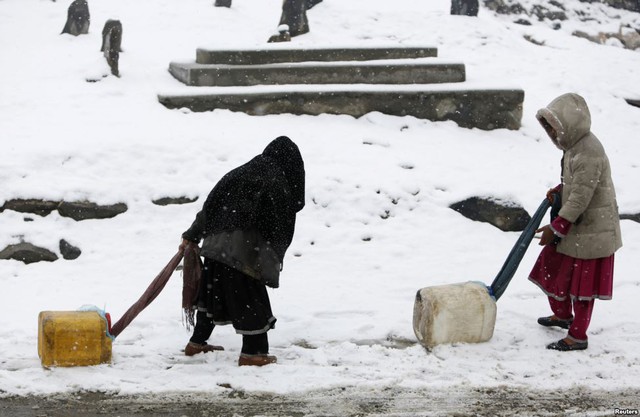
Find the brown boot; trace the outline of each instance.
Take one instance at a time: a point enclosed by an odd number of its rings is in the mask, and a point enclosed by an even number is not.
[[[242,353],[241,354],[238,361],[238,366],[262,366],[278,362],[277,361],[277,357],[275,356],[264,354],[256,354],[254,355]]]
[[[195,355],[199,353],[205,353],[215,351],[222,351],[225,349],[221,346],[211,345],[207,344],[201,345],[193,342],[189,342],[185,347],[184,352],[186,356],[191,356]]]

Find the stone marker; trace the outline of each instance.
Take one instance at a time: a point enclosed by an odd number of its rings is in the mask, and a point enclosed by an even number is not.
[[[309,32],[309,25],[306,13],[308,0],[284,0],[282,8],[282,13],[279,25],[288,25],[290,36],[293,37]]]
[[[90,15],[87,0],[74,0],[68,8],[68,14],[66,23],[61,33],[67,33],[75,36],[88,33],[90,24]]]
[[[479,4],[478,0],[451,0],[451,15],[477,16],[479,9]]]
[[[102,31],[102,43],[101,50],[103,53],[111,70],[112,74],[119,77],[119,53],[123,51],[121,50],[122,32],[122,25],[120,21],[108,19]]]

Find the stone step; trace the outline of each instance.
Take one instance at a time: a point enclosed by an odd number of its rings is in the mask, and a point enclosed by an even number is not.
[[[252,65],[223,65],[188,63],[170,63],[169,72],[178,80],[190,86],[239,86],[301,84],[424,84],[461,82],[465,81],[465,66],[461,63],[434,62],[433,57],[424,59],[400,60],[386,60],[359,62],[317,62],[287,63]]]
[[[489,130],[503,128],[516,130],[520,128],[524,92],[519,89],[492,89],[461,87],[451,84],[441,84],[436,86],[410,85],[390,86],[392,85],[296,86],[264,87],[201,87],[195,90],[188,88],[189,94],[162,94],[158,96],[159,101],[169,109],[186,108],[196,112],[224,109],[255,115],[286,114],[308,115],[333,114],[343,114],[359,117],[371,112],[377,112],[398,116],[413,116],[417,118],[438,121],[452,120],[462,127]]]
[[[196,52],[196,63],[201,64],[253,65],[289,62],[324,61],[365,61],[385,59],[403,59],[433,57],[437,57],[437,48],[431,47],[362,47],[294,49],[290,48],[282,48],[275,46],[267,49],[243,50],[213,50],[198,48]]]

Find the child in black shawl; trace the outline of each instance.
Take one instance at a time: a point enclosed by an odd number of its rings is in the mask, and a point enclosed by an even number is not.
[[[223,349],[206,343],[215,325],[232,324],[238,333],[243,335],[243,343],[238,365],[265,365],[276,361],[276,357],[269,354],[267,331],[274,328],[276,320],[272,313],[266,286],[278,287],[280,271],[285,253],[293,238],[296,215],[304,206],[305,173],[303,160],[297,146],[287,137],[281,136],[271,142],[260,155],[227,173],[214,187],[192,225],[183,235],[183,246],[198,244],[204,238],[201,253],[204,259],[204,267],[198,295],[196,321],[193,334],[185,349],[185,354],[189,356],[199,353]]]

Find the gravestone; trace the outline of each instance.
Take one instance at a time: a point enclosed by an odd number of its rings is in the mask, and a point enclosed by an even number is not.
[[[108,19],[105,24],[102,33],[102,44],[101,49],[110,68],[112,74],[119,77],[119,53],[123,51],[121,50],[122,30],[122,25],[120,21]]]
[[[309,32],[309,25],[306,13],[308,2],[308,0],[284,0],[282,8],[282,13],[279,25],[286,25],[288,26],[291,37],[298,36]]]
[[[90,24],[90,15],[87,0],[74,0],[68,8],[67,19],[66,23],[61,33],[67,33],[75,36],[88,33]]]
[[[479,8],[479,4],[478,0],[451,0],[451,15],[455,15],[476,16],[478,15]]]

